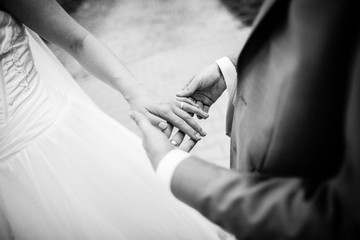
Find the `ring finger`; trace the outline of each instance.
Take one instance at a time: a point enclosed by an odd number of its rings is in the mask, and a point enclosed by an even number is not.
[[[185,102],[193,106],[198,107],[199,107],[195,102],[194,100],[189,98],[183,97],[177,97],[176,100],[181,102]]]
[[[203,112],[204,110],[204,106],[202,102],[200,101],[196,101],[196,103]],[[200,119],[204,118],[200,115],[197,115],[198,120],[199,119]]]
[[[177,116],[178,117],[184,121],[185,121],[186,125],[184,124],[183,124],[185,128],[187,125],[194,129],[196,132],[200,133],[201,136],[206,136],[206,133],[200,126],[188,113],[177,108],[176,109],[175,107],[174,112]],[[186,133],[188,133],[182,129],[179,130],[181,130]],[[194,139],[196,139],[195,137]]]
[[[178,102],[179,106],[179,108],[186,112],[190,114],[195,114],[199,116],[201,116],[201,117],[206,119],[208,116],[208,114],[202,110],[197,107],[196,107],[184,102]]]

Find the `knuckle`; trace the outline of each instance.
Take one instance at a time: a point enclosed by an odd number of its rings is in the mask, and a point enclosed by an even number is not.
[[[193,127],[199,127],[199,126],[196,121],[192,118],[190,117],[188,121],[186,122]]]
[[[199,108],[195,107],[193,108],[193,112],[197,114],[201,114],[202,112]]]
[[[159,112],[164,115],[168,115],[169,111],[170,111],[170,107],[169,106],[164,104],[165,105],[161,105],[159,109]]]
[[[178,120],[175,122],[178,128],[183,128],[185,126],[185,122],[181,120]]]
[[[163,105],[165,105],[165,106],[170,108],[173,104],[174,106],[175,101],[172,99],[166,99],[165,101],[164,99]]]
[[[193,121],[192,117],[188,114],[187,114],[182,118],[187,122],[192,122]]]

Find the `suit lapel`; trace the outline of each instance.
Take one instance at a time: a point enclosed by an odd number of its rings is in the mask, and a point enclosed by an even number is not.
[[[255,37],[258,33],[260,31],[261,33],[261,27],[264,23],[267,17],[271,12],[273,8],[276,4],[274,3],[280,2],[285,0],[265,0],[253,24],[253,29],[248,38],[242,50],[238,59],[238,74],[244,60],[243,59],[247,57],[249,51],[248,50],[253,42]]]
[[[253,29],[251,33],[242,50],[238,59],[237,68],[238,78],[240,75],[241,70],[247,62],[246,60],[253,55],[252,47],[251,46],[254,41],[255,36],[261,33],[261,25],[266,21],[266,17],[268,16],[276,2],[284,1],[286,0],[266,0],[263,4],[255,20],[253,25]],[[232,127],[232,123],[234,111],[234,107],[233,102],[236,94],[234,94],[230,97],[227,111],[226,122],[226,134],[230,137]]]
[[[277,0],[266,0],[263,4],[263,5],[260,10],[253,24],[253,28],[255,32],[255,28],[256,29],[258,25],[264,17],[269,12],[271,8]]]

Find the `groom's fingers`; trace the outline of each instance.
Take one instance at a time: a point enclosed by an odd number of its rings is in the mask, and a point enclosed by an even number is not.
[[[198,80],[197,82],[194,76],[180,91],[175,94],[179,97],[187,97],[191,96],[191,95],[198,87]]]
[[[180,150],[181,149],[187,152],[190,152],[196,144],[198,142],[192,139],[190,139],[184,143],[180,146]]]
[[[135,122],[139,128],[142,133],[144,138],[145,138],[148,136],[156,135],[157,134],[161,134],[161,132],[154,127],[143,114],[140,113],[135,111],[130,112],[130,116]]]
[[[209,111],[210,106],[209,105],[205,105],[204,103],[203,109],[207,114]]]
[[[172,130],[173,128],[171,124],[170,124],[166,121],[161,118],[158,117],[150,113],[145,113],[145,114],[147,118],[153,126],[154,126],[160,129],[168,138],[171,136]]]
[[[170,141],[173,145],[177,147],[180,146],[184,139],[185,135],[180,129],[171,139]]]
[[[147,132],[149,126],[152,126],[148,120],[141,114],[140,113],[135,111],[131,111],[129,115],[134,120],[136,124],[139,128],[141,132]]]
[[[170,138],[171,134],[172,134],[173,126],[171,124],[167,123],[168,125],[168,127],[162,132],[167,136],[165,137]]]

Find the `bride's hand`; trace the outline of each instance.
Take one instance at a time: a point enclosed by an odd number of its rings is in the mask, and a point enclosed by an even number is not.
[[[129,101],[131,109],[141,113],[155,126],[159,128],[169,137],[170,137],[172,130],[172,126],[174,126],[190,137],[195,140],[200,140],[201,136],[205,136],[207,134],[192,117],[191,115],[195,114],[204,118],[208,118],[208,114],[202,110],[193,102],[190,99],[175,97],[145,94],[143,94]]]

